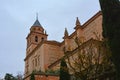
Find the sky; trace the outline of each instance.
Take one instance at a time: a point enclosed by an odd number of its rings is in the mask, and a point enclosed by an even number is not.
[[[26,52],[26,38],[29,32],[30,27],[32,26],[36,19],[36,13],[38,13],[38,17],[39,21],[45,30],[47,31],[49,41],[50,40],[55,40],[60,42],[64,39],[61,38],[64,36],[64,29],[67,28],[69,34],[70,34],[75,31],[74,30],[75,25],[76,17],[78,17],[82,25],[100,10],[99,1],[100,0],[0,0],[0,78],[3,78],[6,73],[10,73],[14,75],[15,75],[20,72],[23,73],[24,73],[24,60]]]

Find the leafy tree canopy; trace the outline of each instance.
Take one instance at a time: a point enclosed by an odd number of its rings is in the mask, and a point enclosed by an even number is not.
[[[109,46],[112,53],[112,60],[115,66],[117,73],[117,80],[120,80],[120,63],[119,65],[120,59],[120,1],[118,0],[99,0],[103,16],[103,34],[104,38],[105,38],[109,41],[107,41]]]
[[[64,59],[61,60],[60,69],[60,80],[70,80],[70,76],[68,70],[67,65]]]

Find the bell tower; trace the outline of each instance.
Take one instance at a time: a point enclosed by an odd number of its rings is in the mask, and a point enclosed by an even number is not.
[[[46,30],[45,32],[44,29],[40,23],[38,19],[38,15],[36,18],[36,20],[33,25],[32,25],[30,29],[30,33],[28,35],[26,39],[27,41],[27,50],[26,48],[27,52],[26,51],[27,55],[33,51],[36,46],[40,43],[45,40],[47,40],[47,36],[49,35],[46,34]]]

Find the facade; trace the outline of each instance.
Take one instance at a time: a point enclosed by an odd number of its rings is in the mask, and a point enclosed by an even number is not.
[[[102,15],[100,11],[97,13],[90,19],[85,23],[82,25],[81,26],[80,22],[78,18],[76,19],[75,28],[74,26],[75,31],[71,34],[68,33],[67,29],[65,29],[64,35],[63,39],[65,39],[61,42],[53,41],[48,40],[47,37],[48,36],[43,27],[37,19],[36,20],[33,25],[32,25],[30,29],[30,33],[28,35],[26,39],[27,41],[26,56],[24,60],[25,62],[25,80],[29,80],[30,74],[35,71],[38,72],[45,72],[51,69],[54,70],[58,70],[59,68],[60,59],[64,56],[64,52],[68,51],[72,51],[76,49],[78,46],[75,41],[76,37],[81,43],[82,41],[82,44],[87,42],[88,41],[92,39],[97,40],[101,40],[102,38]],[[35,74],[39,76],[36,76],[36,80],[43,80],[45,79],[40,79],[41,74],[42,75],[48,80],[59,80],[59,76],[53,75],[47,75],[47,77],[46,78],[46,74],[39,73],[39,75],[37,74]]]

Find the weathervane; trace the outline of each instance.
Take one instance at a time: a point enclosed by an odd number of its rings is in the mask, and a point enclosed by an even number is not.
[[[38,11],[36,14],[36,20],[38,20]]]

